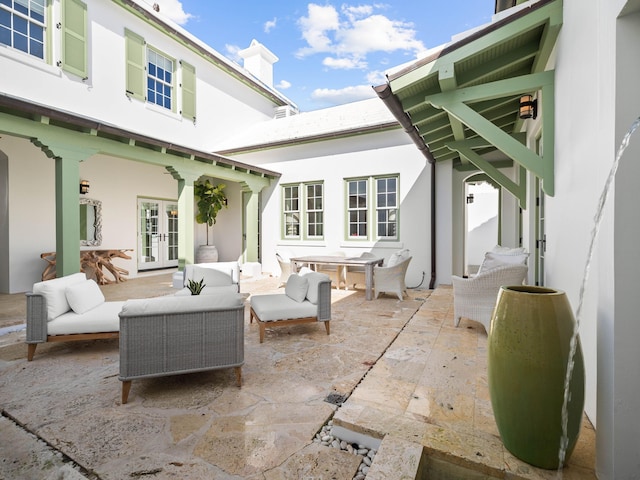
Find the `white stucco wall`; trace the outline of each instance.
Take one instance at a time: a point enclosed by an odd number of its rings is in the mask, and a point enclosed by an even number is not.
[[[591,230],[599,196],[614,159],[614,153],[624,133],[640,112],[640,102],[636,93],[640,74],[637,54],[640,26],[637,14],[617,19],[623,7],[637,13],[640,2],[617,0],[611,2],[564,0],[564,24],[559,38],[556,74],[556,196],[547,199],[547,284],[567,291],[573,306],[577,308]],[[580,331],[585,358],[587,380],[586,411],[597,429],[597,472],[600,479],[632,479],[640,470],[640,432],[636,414],[640,407],[640,383],[635,366],[640,364],[637,343],[640,332],[636,316],[639,309],[636,278],[640,261],[634,239],[640,232],[636,203],[637,179],[640,173],[636,162],[628,161],[639,155],[637,146],[625,154],[604,216],[586,289]],[[576,114],[584,105],[585,98],[589,104],[586,114]]]
[[[101,0],[88,2],[88,78],[84,80],[57,67],[56,63],[60,58],[60,29],[52,29],[52,60],[50,64],[22,52],[7,48],[0,48],[0,71],[13,73],[3,76],[1,91],[10,95],[84,116],[104,123],[176,144],[209,151],[215,142],[232,134],[242,126],[273,118],[274,108],[272,101],[232,77],[203,58],[113,2]],[[177,106],[175,112],[126,96],[126,84],[125,27],[143,37],[149,45],[176,61],[173,98]],[[196,123],[180,116],[181,94],[179,86],[181,75],[179,60],[185,60],[196,68]],[[60,21],[60,1],[53,1],[52,26]]]
[[[430,275],[430,228],[429,167],[426,161],[402,131],[397,130],[392,132],[378,133],[276,149],[238,156],[239,160],[251,163],[255,162],[266,168],[282,172],[282,177],[270,187],[262,191],[261,236],[262,268],[264,273],[279,274],[279,268],[274,254],[279,250],[286,250],[296,255],[320,254],[342,251],[348,256],[357,256],[367,250],[387,258],[397,249],[408,248],[414,256],[406,276],[407,286],[428,287]],[[345,178],[374,175],[399,174],[400,202],[399,226],[400,232],[399,241],[387,242],[361,241],[350,241],[345,239]],[[283,240],[281,234],[281,184],[317,181],[324,181],[324,241],[302,241]]]

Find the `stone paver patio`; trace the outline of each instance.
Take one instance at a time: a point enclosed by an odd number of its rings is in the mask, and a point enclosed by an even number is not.
[[[452,289],[444,285],[433,291],[412,289],[404,302],[390,296],[366,302],[363,291],[332,290],[333,316],[330,337],[321,325],[308,324],[268,330],[264,344],[258,343],[258,329],[246,312],[243,387],[236,387],[233,369],[134,381],[128,403],[121,406],[117,340],[39,345],[33,362],[27,362],[23,330],[0,336],[0,457],[0,478],[201,479],[353,479],[362,457],[313,443],[313,437],[329,420],[346,435],[383,441],[367,476],[369,480],[403,478],[492,478],[557,479],[557,472],[537,469],[515,459],[503,448],[493,419],[486,381],[486,335],[481,325],[463,319],[459,328],[453,328]],[[172,294],[170,273],[102,287],[108,300]],[[563,479],[594,479],[595,431],[585,419],[577,449],[563,472]],[[24,321],[24,295],[0,295],[0,328]],[[277,278],[243,279],[240,290],[252,294],[277,292]],[[64,459],[71,459],[80,473],[74,472]]]

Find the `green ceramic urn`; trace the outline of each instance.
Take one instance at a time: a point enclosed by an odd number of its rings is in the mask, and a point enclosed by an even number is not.
[[[584,405],[584,363],[579,338],[574,349],[572,374],[569,384],[570,395],[566,411],[568,415],[565,431],[562,420],[566,375],[571,348],[571,341],[576,322],[565,292],[549,288],[529,286],[503,286],[500,290],[491,322],[490,334],[488,340],[488,381],[494,417],[504,445],[513,455],[530,464],[544,469],[555,469],[560,467],[561,444],[567,445],[563,456],[565,465],[575,446],[579,434]]]

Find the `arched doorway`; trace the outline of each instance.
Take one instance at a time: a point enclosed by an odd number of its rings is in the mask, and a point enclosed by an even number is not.
[[[465,225],[464,232],[465,236],[464,247],[464,269],[466,275],[472,275],[476,273],[484,258],[484,254],[498,244],[500,239],[500,189],[490,181],[485,174],[477,174],[465,179],[465,210],[464,219]]]

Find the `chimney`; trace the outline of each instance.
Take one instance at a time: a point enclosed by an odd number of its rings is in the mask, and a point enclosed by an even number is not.
[[[275,55],[263,45],[254,39],[251,43],[249,47],[238,52],[244,61],[243,64],[244,68],[269,87],[273,88],[273,64],[279,60]]]

